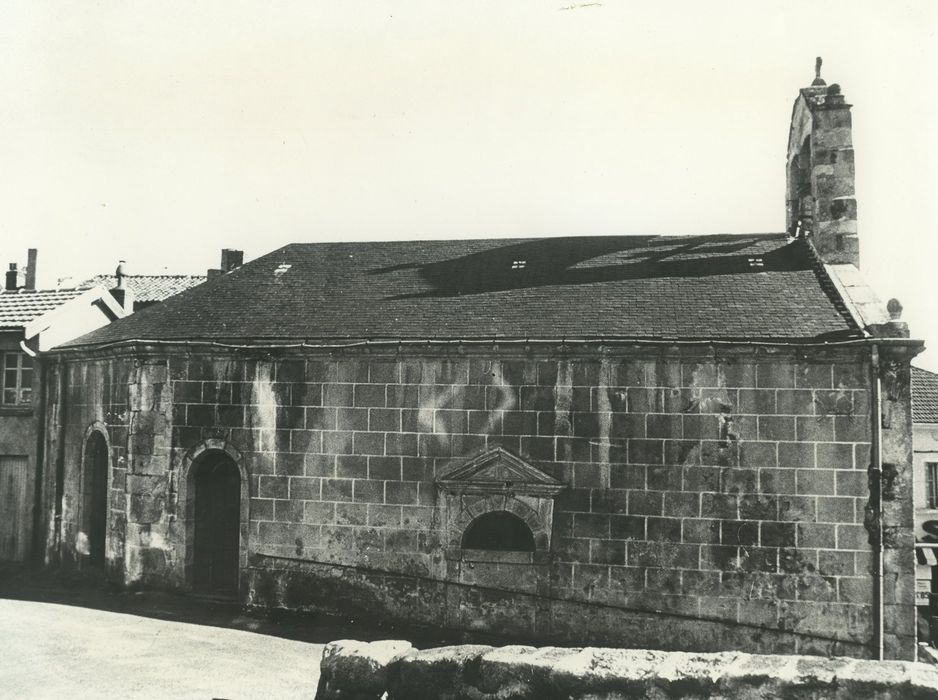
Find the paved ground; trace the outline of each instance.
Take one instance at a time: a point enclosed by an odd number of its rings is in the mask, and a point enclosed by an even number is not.
[[[86,698],[224,698],[228,700],[314,698],[323,643],[338,639],[407,639],[419,647],[470,641],[497,643],[496,639],[475,638],[438,629],[377,625],[368,620],[281,611],[247,610],[233,603],[157,591],[126,590],[107,583],[99,576],[0,564],[0,698],[76,700]]]
[[[419,647],[471,642],[495,644],[508,642],[496,636],[454,632],[435,627],[380,624],[368,619],[279,610],[247,609],[235,603],[163,591],[125,589],[105,581],[99,576],[46,569],[37,569],[15,564],[0,563],[0,599],[10,599],[54,603],[172,621],[193,623],[259,633],[303,642],[322,643],[338,639],[351,638],[362,640],[389,639],[406,639]],[[3,653],[3,643],[0,635],[0,661]],[[4,691],[0,685],[0,699]]]
[[[322,645],[243,631],[44,602],[0,600],[0,628],[4,647],[0,653],[0,696],[14,698],[229,698],[307,698],[314,697]]]

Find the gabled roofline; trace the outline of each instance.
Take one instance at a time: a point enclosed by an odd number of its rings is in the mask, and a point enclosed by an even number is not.
[[[835,286],[845,305],[855,321],[865,334],[869,334],[868,327],[884,324],[890,322],[890,317],[884,305],[869,285],[863,281],[860,271],[852,264],[830,264],[824,266],[828,275]]]
[[[436,479],[438,484],[445,484],[464,483],[474,477],[488,466],[496,462],[503,463],[518,474],[524,480],[517,483],[532,484],[539,484],[553,486],[563,485],[562,482],[538,468],[529,461],[515,454],[501,446],[497,446],[484,450],[472,457],[452,467]]]
[[[38,335],[52,326],[61,316],[65,315],[70,311],[70,307],[77,304],[88,304],[100,302],[104,308],[105,312],[113,316],[112,320],[126,316],[124,311],[109,292],[103,286],[95,286],[68,300],[51,310],[33,319],[22,326],[25,339],[29,339]]]

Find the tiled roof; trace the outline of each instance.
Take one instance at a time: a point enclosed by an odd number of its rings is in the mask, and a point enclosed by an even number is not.
[[[169,297],[202,283],[206,280],[206,276],[192,275],[129,275],[125,277],[127,287],[132,290],[135,302],[153,302],[162,301]],[[107,289],[111,289],[117,285],[117,278],[113,275],[99,275],[83,282],[80,286],[85,287],[100,285]]]
[[[916,367],[911,367],[912,410],[914,423],[938,423],[938,374],[933,373]]]
[[[22,329],[30,322],[46,313],[83,294],[87,290],[81,289],[47,290],[35,290],[29,291],[21,289],[14,291],[0,291],[0,329]]]
[[[810,246],[802,240],[790,241],[784,234],[675,237],[635,236],[526,239],[292,244],[77,340],[72,345],[136,339],[257,341],[378,339],[593,338],[659,339],[831,339],[857,337],[860,332],[843,307]]]

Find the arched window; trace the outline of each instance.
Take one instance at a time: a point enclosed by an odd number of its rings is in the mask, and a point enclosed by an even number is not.
[[[495,551],[531,552],[535,551],[535,543],[532,531],[524,521],[512,513],[505,511],[492,511],[479,516],[473,520],[465,530],[462,540],[462,548]]]
[[[804,140],[797,154],[793,156],[788,169],[789,216],[790,234],[798,234],[813,233],[814,215],[814,200],[811,177],[812,173],[811,136],[807,135]]]

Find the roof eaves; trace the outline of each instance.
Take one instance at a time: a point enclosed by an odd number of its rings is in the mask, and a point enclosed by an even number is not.
[[[536,337],[451,337],[355,338],[349,337],[333,338],[301,339],[290,337],[273,337],[246,339],[237,337],[227,338],[168,338],[164,339],[128,338],[89,343],[71,343],[58,346],[57,350],[101,350],[120,347],[163,346],[195,347],[204,346],[219,348],[253,350],[299,348],[316,349],[343,349],[373,347],[414,346],[437,347],[446,346],[513,345],[626,346],[732,346],[749,345],[755,347],[824,347],[853,346],[866,343],[867,339],[856,333],[846,333],[830,338],[808,337],[761,337],[757,338],[749,337],[635,337],[568,337],[558,338]]]

